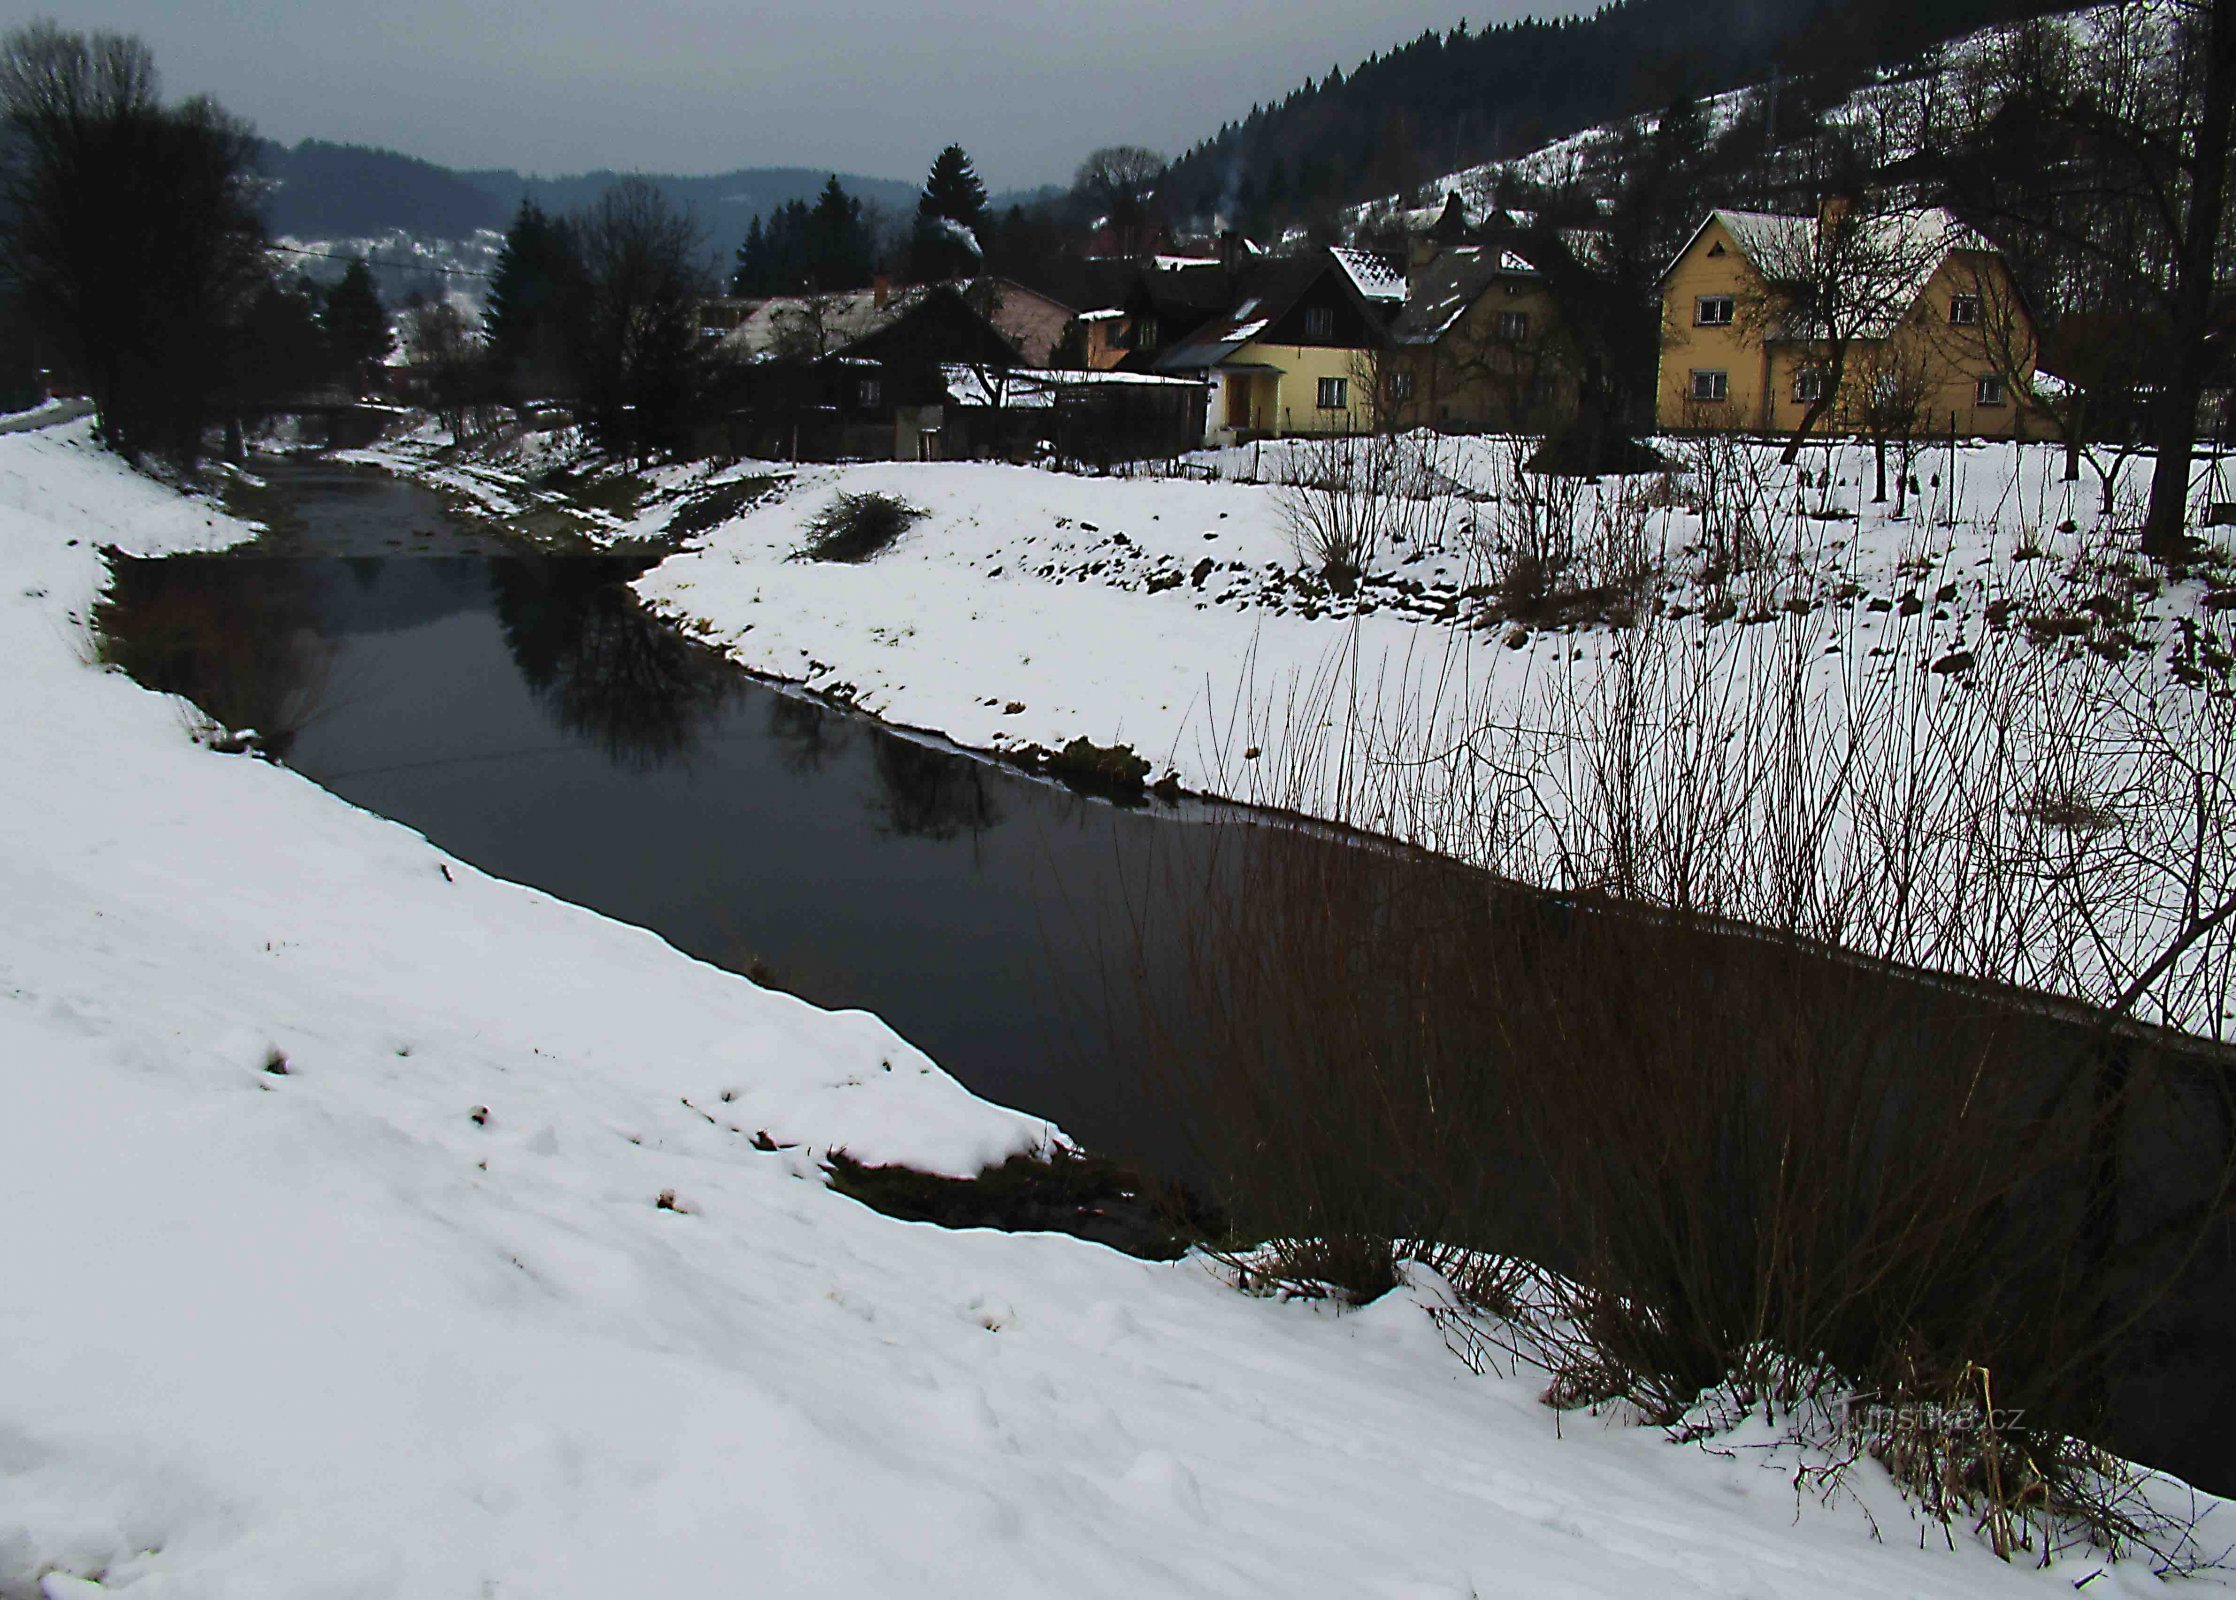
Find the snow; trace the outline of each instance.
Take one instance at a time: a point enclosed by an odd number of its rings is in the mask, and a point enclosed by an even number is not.
[[[1485,727],[1554,727],[1623,654],[1628,636],[1604,628],[1484,626],[1476,599],[1494,581],[1461,524],[1496,517],[1514,492],[1509,444],[1420,438],[1431,472],[1474,496],[1447,501],[1441,533],[1377,553],[1363,612],[1310,588],[1289,524],[1295,492],[1271,482],[1089,477],[1000,465],[899,463],[799,469],[785,492],[639,580],[639,593],[754,670],[845,698],[878,716],[983,748],[1125,743],[1188,788],[1281,805],[1406,838],[1562,889],[1575,889],[1559,813],[1485,844],[1462,805],[1450,832],[1428,790],[1361,788],[1361,770],[1327,762],[1300,773],[1297,756],[1337,729],[1388,771],[1465,784],[1438,752],[1483,745]],[[1890,505],[1861,504],[1872,469],[1868,450],[1814,447],[1807,463],[1837,472],[1840,520],[1790,516],[1797,537],[1815,542],[1752,580],[1761,619],[1805,601],[1814,700],[1835,720],[1891,691],[1894,645],[1910,666],[1971,650],[2041,673],[2044,694],[2092,692],[2147,699],[2170,681],[2155,646],[2142,651],[2132,684],[2100,672],[2086,651],[2062,666],[2028,645],[2024,630],[1990,631],[1991,603],[2100,548],[2125,511],[2100,519],[2093,485],[2060,485],[2055,447],[1976,446],[1920,459],[1925,513],[1896,522]],[[1871,954],[1930,969],[2000,977],[2106,1004],[2177,934],[2186,914],[2169,878],[2164,897],[2116,930],[2036,923],[2014,968],[1987,966],[2003,949],[1967,932],[1957,899]],[[1695,512],[1668,503],[1644,517],[1647,543],[1673,555],[1670,638],[1712,657],[1738,683],[1773,682],[1793,641],[1777,628],[1722,627],[1706,592],[1694,593],[1704,526]],[[807,520],[841,490],[889,492],[928,512],[889,552],[858,566],[795,561]],[[2197,946],[2139,1014],[2219,1038],[2236,1030],[2220,945]],[[1313,477],[1317,446],[1293,442],[1198,455],[1186,467],[1212,479]],[[2168,586],[2159,615],[2173,629],[2205,617],[2205,583]],[[2060,737],[2044,716],[2039,750],[2013,734],[1995,750],[2054,769]],[[1848,832],[1832,831],[1820,857],[1829,882],[1855,861]],[[2218,846],[2202,857],[2207,905],[2236,866]],[[1938,702],[1958,690],[1945,677],[1903,678],[1900,692]],[[1515,803],[1574,810],[1550,774]],[[1913,592],[1951,585],[1952,599],[1909,625]],[[2030,603],[2028,613],[2081,606],[2090,592],[2085,586]],[[1749,447],[1766,482],[1791,481],[1771,447]],[[1614,490],[1587,490],[1574,523],[1588,530]],[[2131,509],[2148,464],[2128,462],[2120,506]],[[2124,780],[2152,793],[2166,775],[2135,771]]]
[[[0,1202],[10,1283],[0,1324],[0,1593],[153,1600],[759,1594],[1075,1595],[2049,1595],[2096,1575],[2097,1561],[2005,1567],[1970,1540],[1926,1550],[1871,1468],[1856,1475],[1885,1543],[1852,1502],[1796,1497],[1790,1463],[1674,1448],[1655,1433],[1545,1411],[1528,1376],[1471,1375],[1422,1315],[1432,1281],[1353,1314],[1235,1294],[1199,1261],[1153,1267],[1068,1238],[948,1232],[886,1220],[825,1189],[815,1163],[831,1147],[958,1172],[1048,1136],[1042,1123],[977,1101],[871,1016],[826,1013],[687,959],[654,937],[485,875],[279,768],[197,746],[186,709],[89,663],[82,622],[102,580],[101,542],[148,554],[226,547],[248,529],[123,469],[75,425],[0,439],[0,695],[12,756],[0,769],[0,1075]],[[1167,617],[1104,585],[1008,581],[1067,625],[1106,605],[1141,667],[1218,631],[1184,601]],[[1225,486],[1080,484],[1115,528],[1163,515],[1192,540],[1246,492]],[[906,481],[953,536],[966,503],[1014,512],[1029,481],[934,467]],[[1005,585],[919,550],[895,571],[993,606]],[[770,532],[749,523],[657,585],[684,594]],[[1069,682],[1111,662],[1088,628],[1041,661],[1040,677]],[[1047,628],[1021,603],[988,620],[1003,653],[1041,653]],[[2158,1593],[2146,1569],[2123,1564],[2089,1585],[2094,1594]],[[729,593],[744,607],[780,566],[738,561]],[[856,597],[890,614],[900,598],[875,563]],[[1224,538],[1258,552],[1274,537],[1261,515]]]
[[[1372,252],[1333,246],[1329,252],[1360,295],[1371,302],[1401,303],[1406,297],[1406,285],[1404,272]]]

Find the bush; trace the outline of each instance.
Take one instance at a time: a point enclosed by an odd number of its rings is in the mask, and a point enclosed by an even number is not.
[[[924,512],[891,495],[875,492],[842,493],[807,523],[808,540],[798,554],[809,560],[854,563],[866,561],[892,545]]]
[[[1170,896],[1192,908],[1179,927],[1143,927],[1141,951],[1176,943],[1185,992],[1142,997],[1158,1070],[1203,1151],[1238,1238],[1271,1242],[1240,1261],[1256,1279],[1326,1285],[1356,1303],[1388,1288],[1394,1260],[1521,1259],[1548,1267],[1518,1296],[1512,1273],[1467,1318],[1546,1368],[1554,1404],[1628,1400],[1646,1420],[1680,1429],[1705,1393],[1785,1414],[1867,1392],[1872,1416],[1946,1415],[1992,1373],[1994,1407],[2022,1414],[1983,1464],[1920,1454],[1909,1440],[1860,1436],[1931,1512],[1995,1504],[1989,1481],[2119,1540],[2134,1530],[2102,1517],[2101,1456],[2066,1444],[2075,1437],[2121,1445],[2110,1395],[2141,1347],[2133,1322],[2180,1273],[2228,1191],[2230,1154],[2215,1139],[2236,1115],[2236,1094],[2214,1064],[2046,1013],[2023,997],[1904,973],[1710,921],[1586,899],[1527,895],[1448,861],[1273,828],[1251,828]]]

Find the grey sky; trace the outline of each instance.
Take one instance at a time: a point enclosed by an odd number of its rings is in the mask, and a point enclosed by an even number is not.
[[[820,166],[915,180],[945,141],[961,141],[994,188],[1063,181],[1089,148],[1121,141],[1173,152],[1302,80],[1433,27],[1592,8],[1581,0],[1211,0],[1171,7],[1102,0],[844,0],[754,6],[734,0],[548,0],[73,0],[68,6],[0,0],[0,24],[51,15],[69,27],[135,31],[151,44],[170,94],[209,92],[276,140],[316,137],[385,146],[449,165],[508,167],[548,174],[599,167],[703,173],[756,165]]]

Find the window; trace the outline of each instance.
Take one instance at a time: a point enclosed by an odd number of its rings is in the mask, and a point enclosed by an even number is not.
[[[1728,373],[1721,370],[1694,370],[1691,374],[1690,397],[1696,401],[1722,402],[1728,399]]]
[[[1981,309],[1980,297],[1975,294],[1957,294],[1952,297],[1949,308],[1949,321],[1952,326],[1975,326],[1979,324]]]
[[[1735,302],[1732,296],[1701,296],[1696,300],[1696,325],[1706,327],[1732,325],[1734,320]]]
[[[1994,375],[1982,375],[1977,379],[1975,387],[1975,404],[1984,407],[2000,407],[2006,403],[2007,397],[2003,379]]]
[[[1796,373],[1794,381],[1794,400],[1802,405],[1813,404],[1825,397],[1827,374],[1823,369],[1811,367],[1802,369]]]
[[[858,404],[865,408],[876,408],[881,402],[882,393],[881,380],[874,378],[862,378],[858,385]]]
[[[1414,390],[1414,374],[1408,370],[1401,370],[1393,373],[1390,380],[1390,392],[1393,399],[1401,403],[1411,400]]]
[[[1500,312],[1498,324],[1498,336],[1502,342],[1516,343],[1526,341],[1529,336],[1530,318],[1529,313],[1517,311]]]
[[[1156,351],[1161,345],[1161,326],[1154,318],[1142,321],[1133,332],[1132,344],[1135,349],[1144,352]]]
[[[1347,408],[1347,380],[1339,377],[1321,377],[1317,385],[1317,407],[1322,410],[1341,410]]]
[[[1306,309],[1304,316],[1304,330],[1306,339],[1318,341],[1333,340],[1335,317],[1333,308],[1323,307]]]

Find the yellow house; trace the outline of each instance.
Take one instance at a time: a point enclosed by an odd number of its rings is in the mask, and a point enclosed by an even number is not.
[[[2031,386],[2037,350],[2034,327],[2000,253],[1943,210],[1857,216],[1834,201],[1816,217],[1720,210],[1710,213],[1664,273],[1656,423],[1664,431],[1742,431],[1789,435],[1809,422],[1819,432],[2026,438],[2028,418],[2014,396]]]
[[[1256,269],[1236,305],[1197,329],[1154,363],[1159,374],[1198,376],[1210,387],[1205,443],[1217,446],[1268,437],[1322,436],[1369,433],[1387,419],[1389,375],[1394,371],[1386,326],[1404,300],[1404,278],[1393,266],[1366,252],[1331,248],[1302,258],[1269,262]]]
[[[1516,252],[1490,243],[1445,245],[1416,269],[1406,305],[1390,330],[1399,366],[1392,387],[1401,425],[1473,430],[1544,431],[1574,408],[1575,386],[1560,310],[1538,269]]]

